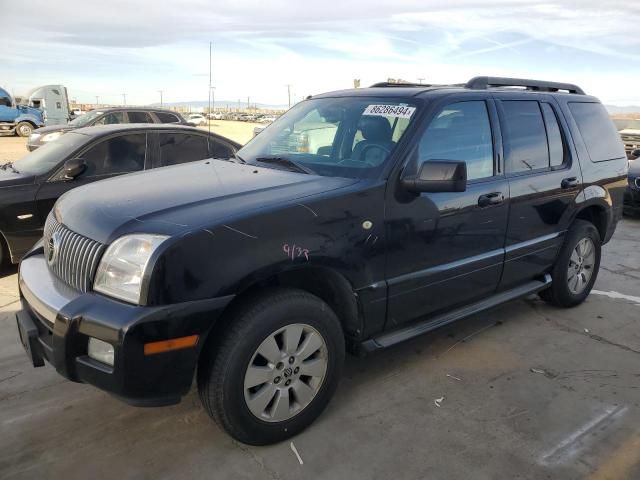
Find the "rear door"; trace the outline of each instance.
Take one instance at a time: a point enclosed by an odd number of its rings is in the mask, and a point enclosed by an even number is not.
[[[170,166],[210,158],[209,147],[207,136],[192,133],[182,132],[161,131],[157,133],[157,141],[156,158],[154,162],[154,167]]]
[[[497,288],[502,270],[508,210],[508,184],[501,165],[501,151],[499,127],[493,102],[483,94],[466,94],[446,100],[436,109],[419,137],[417,157],[418,161],[431,160],[454,160],[467,162],[468,182],[466,192],[451,192],[415,194],[404,191],[397,181],[390,181],[386,207],[388,306],[387,328],[391,328],[409,320],[473,301],[493,293]],[[410,154],[411,163],[415,158]]]
[[[65,178],[63,167],[51,176],[48,181],[44,182],[36,194],[37,207],[40,218],[45,219],[58,198],[68,190],[99,180],[144,169],[147,158],[147,133],[130,133],[124,134],[120,133],[93,143],[74,157],[83,159],[86,164],[86,170],[76,178],[71,180]]]
[[[505,156],[505,168],[511,194],[505,253],[505,264],[500,289],[504,290],[539,276],[548,271],[555,259],[575,209],[575,199],[578,194],[582,180],[581,172],[563,115],[551,95],[495,93],[502,131]]]

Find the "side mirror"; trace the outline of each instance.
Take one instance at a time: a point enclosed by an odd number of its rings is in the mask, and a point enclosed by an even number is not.
[[[80,158],[75,158],[69,160],[65,162],[64,167],[64,174],[65,178],[71,180],[75,178],[81,174],[86,170],[86,164],[84,160]]]
[[[404,187],[408,190],[415,193],[428,192],[463,192],[466,190],[467,174],[466,162],[462,161],[438,160],[428,160],[423,162],[418,166],[418,175],[403,175],[401,182]]]
[[[631,156],[636,159],[640,157],[640,149],[636,149],[631,152]]]

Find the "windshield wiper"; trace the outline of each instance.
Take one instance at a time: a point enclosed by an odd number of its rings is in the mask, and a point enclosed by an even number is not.
[[[11,169],[14,173],[19,174],[20,172],[13,166],[13,162],[8,162],[0,166],[0,169],[4,170]]]
[[[255,161],[263,163],[273,164],[282,166],[287,168],[292,171],[296,171],[302,173],[311,174],[315,174],[315,172],[299,163],[285,157],[259,157],[255,159]]]
[[[235,153],[234,152],[233,157],[241,163],[243,164],[247,163],[244,159]]]

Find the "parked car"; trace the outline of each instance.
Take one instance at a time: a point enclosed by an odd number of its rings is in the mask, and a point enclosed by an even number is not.
[[[220,120],[224,119],[224,114],[220,112],[215,112],[213,113],[209,113],[205,116],[209,119],[214,120]]]
[[[626,151],[628,158],[632,158],[631,153],[636,150],[640,149],[640,119],[632,120],[626,120],[623,128],[619,132]]]
[[[265,116],[261,116],[257,121],[260,123],[271,123],[275,121],[278,117],[271,115],[263,115]]]
[[[25,252],[33,246],[42,235],[45,220],[54,203],[62,194],[79,186],[125,173],[205,159],[210,157],[227,158],[233,156],[240,146],[229,139],[194,128],[175,125],[157,125],[121,124],[77,129],[42,147],[17,161],[0,166],[0,264],[4,261],[17,263]]]
[[[47,221],[43,238],[22,261],[19,276],[22,307],[17,316],[22,343],[35,367],[49,362],[68,379],[89,383],[135,405],[165,405],[181,401],[196,375],[200,398],[208,414],[239,441],[252,444],[275,443],[298,433],[321,414],[337,387],[346,351],[371,353],[508,301],[535,293],[558,307],[578,306],[588,296],[598,273],[602,245],[609,241],[621,216],[628,164],[619,137],[603,105],[574,85],[538,81],[479,77],[462,86],[377,86],[322,95],[300,102],[240,150],[234,162],[201,162],[108,180],[70,191],[57,202]],[[297,132],[323,122],[334,135],[333,143],[299,151]]]
[[[207,125],[208,121],[206,117],[201,114],[190,114],[187,118],[186,122],[188,125],[195,126],[200,126]]]
[[[57,139],[62,135],[75,129],[93,126],[116,124],[139,123],[155,123],[186,124],[185,120],[179,113],[168,110],[139,107],[117,107],[112,108],[92,110],[76,118],[65,125],[58,125],[39,128],[30,135],[27,144],[27,150],[32,151],[47,143]]]
[[[631,215],[637,215],[640,211],[640,149],[637,149],[631,152],[630,157],[633,160],[629,160],[628,183],[627,191],[625,193],[624,199],[625,211]]]

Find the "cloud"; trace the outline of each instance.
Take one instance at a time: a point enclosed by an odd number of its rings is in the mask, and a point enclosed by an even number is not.
[[[332,2],[313,0],[298,1],[274,0],[171,1],[113,0],[108,2],[92,0],[59,2],[32,0],[28,2],[11,2],[3,7],[3,63],[6,80],[20,88],[58,81],[78,90],[106,95],[126,89],[137,102],[155,101],[156,89],[163,88],[180,98],[206,98],[203,73],[207,72],[208,41],[214,40],[214,75],[218,94],[233,100],[251,93],[258,101],[282,103],[284,84],[295,83],[300,95],[349,86],[354,77],[373,82],[391,77],[414,78],[429,76],[430,81],[462,81],[475,74],[527,75],[596,85],[600,96],[607,96],[607,82],[617,75],[640,75],[640,37],[636,32],[640,21],[640,3],[627,1],[551,0],[541,3],[522,0],[450,0],[446,2],[431,0],[359,0]],[[623,93],[616,89],[615,98],[640,101],[640,96],[631,85]]]

